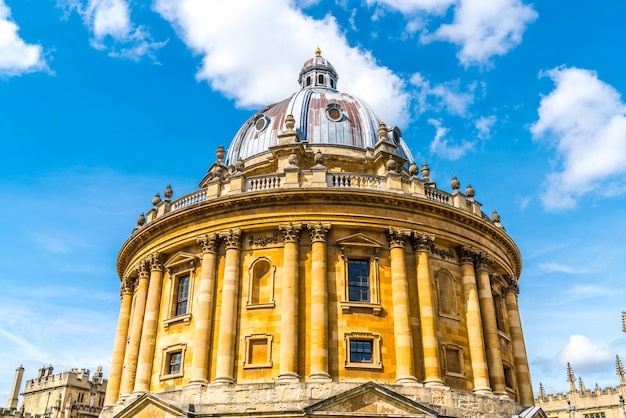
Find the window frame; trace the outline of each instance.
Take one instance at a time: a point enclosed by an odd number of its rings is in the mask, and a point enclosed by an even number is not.
[[[273,334],[260,333],[258,334],[252,334],[244,337],[244,354],[243,369],[273,368],[272,352],[273,340]],[[265,362],[257,363],[252,363],[252,343],[265,340],[267,354]]]
[[[442,352],[443,366],[444,374],[451,377],[464,378],[466,377],[465,364],[465,359],[463,347],[459,345],[453,344],[443,344],[441,347]],[[460,372],[450,371],[448,365],[448,360],[447,353],[454,351],[457,353],[460,368]]]
[[[186,349],[186,344],[177,344],[162,348],[162,362],[160,380],[165,380],[183,377],[184,373],[184,369]],[[172,372],[170,368],[172,356],[180,353],[180,368],[177,372]]]
[[[382,340],[380,334],[365,332],[349,332],[344,334],[345,349],[344,358],[344,367],[347,369],[359,369],[382,370],[382,362],[381,358],[382,346]],[[351,347],[351,343],[357,341],[367,341],[371,342],[372,350],[371,357],[372,357],[371,361],[366,362],[362,361],[353,361],[351,354],[352,354]]]
[[[276,266],[269,257],[262,256],[254,260],[250,265],[248,269],[248,292],[246,304],[246,309],[260,309],[275,308],[275,288]],[[268,302],[258,303],[252,303],[253,289],[255,284],[254,269],[256,265],[262,261],[269,263],[270,269],[269,287],[270,295]]]
[[[193,293],[195,281],[196,270],[198,266],[198,257],[188,253],[180,252],[170,258],[164,266],[169,285],[169,301],[168,310],[165,317],[162,322],[165,330],[168,330],[170,326],[180,323],[187,325],[191,323],[193,304]],[[179,281],[188,277],[188,291],[187,298],[186,313],[182,314],[177,314],[178,310],[178,303]]]

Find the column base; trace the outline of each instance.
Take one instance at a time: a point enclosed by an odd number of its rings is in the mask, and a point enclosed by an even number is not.
[[[207,386],[208,384],[208,380],[204,379],[199,379],[195,380],[191,380],[188,385],[184,386],[187,388],[203,388]]]
[[[491,388],[487,387],[476,387],[478,388],[474,388],[473,392],[476,394],[483,395],[493,395]]]
[[[428,379],[423,382],[423,383],[425,387],[434,388],[439,388],[446,387],[441,379]]]
[[[333,381],[328,373],[313,373],[315,374],[310,374],[308,377],[307,382],[318,383],[327,383]]]
[[[397,378],[395,382],[396,384],[411,385],[419,385],[419,383],[416,377],[412,376],[402,376]]]
[[[235,382],[233,378],[229,377],[217,377],[212,383],[211,381],[211,385],[223,385],[234,384]]]
[[[275,383],[280,384],[287,384],[298,383],[300,382],[300,378],[298,374],[294,373],[284,373],[279,375],[277,379],[275,379]]]

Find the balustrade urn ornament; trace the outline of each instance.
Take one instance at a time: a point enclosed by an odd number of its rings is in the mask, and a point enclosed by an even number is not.
[[[411,175],[412,176],[417,176],[418,172],[418,168],[414,161],[412,162],[409,168],[409,172]]]
[[[460,188],[460,182],[455,175],[451,181],[450,185],[453,191],[453,192],[457,192]]]
[[[289,155],[288,160],[289,164],[293,167],[297,167],[298,165],[299,160],[297,155],[295,151],[291,151],[293,152]]]
[[[235,167],[236,171],[241,172],[244,170],[245,165],[242,158],[240,156],[235,165]]]
[[[494,208],[491,218],[494,223],[500,223],[501,221],[500,216]]]
[[[225,150],[223,146],[224,145],[219,145],[216,151],[216,157],[217,161],[221,162],[223,159],[225,155]]]
[[[159,193],[155,193],[157,194],[153,197],[152,202],[153,206],[157,206],[161,201],[161,198]]]
[[[288,130],[293,130],[295,126],[295,118],[292,116],[294,115],[288,114],[285,121],[285,126],[287,129]]]
[[[429,178],[430,174],[430,169],[426,162],[425,161],[421,167],[421,173],[423,178],[425,179]]]
[[[316,165],[321,166],[324,164],[324,157],[320,150],[318,150],[314,156],[314,161]]]
[[[387,137],[387,132],[388,132],[386,124],[383,122],[381,122],[378,129],[378,135],[380,140],[383,141],[387,140],[388,136]]]
[[[146,222],[146,218],[144,213],[141,213],[138,218],[137,221],[137,225],[139,226],[143,226]]]
[[[474,198],[475,192],[472,186],[468,182],[468,185],[466,189],[466,193],[465,194],[467,198],[472,199]]]
[[[397,164],[395,160],[393,159],[391,155],[390,155],[388,160],[385,165],[387,170],[390,171],[395,171],[396,169]]]
[[[173,191],[170,184],[168,184],[164,191],[164,195],[167,200],[171,199],[171,198],[173,195]]]

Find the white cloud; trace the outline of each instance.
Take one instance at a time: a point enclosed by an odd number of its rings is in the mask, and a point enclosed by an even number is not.
[[[457,160],[465,155],[469,151],[473,149],[475,143],[464,141],[460,144],[454,144],[451,139],[447,138],[449,132],[449,128],[445,128],[440,120],[430,118],[427,122],[436,128],[436,133],[434,138],[430,145],[430,152],[435,155],[453,161]]]
[[[589,273],[588,269],[583,268],[579,268],[569,265],[557,263],[551,262],[553,263],[542,263],[538,265],[539,269],[545,272],[555,272],[571,274],[582,274]]]
[[[339,74],[339,89],[364,99],[385,122],[391,125],[405,125],[409,118],[409,96],[404,90],[404,82],[389,69],[378,65],[370,53],[359,48],[350,46],[334,19],[330,16],[317,20],[305,15],[288,0],[270,0],[263,2],[251,2],[243,0],[215,3],[198,0],[155,0],[154,9],[171,23],[183,40],[193,52],[202,56],[202,63],[197,75],[198,80],[206,80],[214,89],[235,100],[238,106],[249,108],[262,106],[284,99],[298,89],[297,77],[303,63],[312,57],[317,46],[321,47],[323,56],[330,60]]]
[[[48,67],[44,58],[42,46],[38,45],[27,44],[18,34],[19,27],[11,18],[11,12],[8,6],[4,2],[4,0],[0,0],[0,77],[4,77],[17,76],[26,73],[48,70]]]
[[[478,132],[478,138],[485,140],[491,138],[491,129],[497,121],[497,117],[495,115],[491,115],[487,117],[482,116],[474,122],[476,128]]]
[[[424,31],[420,38],[422,42],[445,41],[458,45],[460,48],[457,57],[464,66],[488,64],[493,56],[503,55],[516,46],[521,43],[523,33],[528,25],[536,19],[538,15],[530,6],[526,5],[519,0],[493,0],[489,1],[479,0],[367,0],[368,5],[381,4],[399,11],[407,17],[411,26],[416,14],[423,13],[439,16],[443,16],[450,7],[454,7],[454,15],[452,23],[444,23],[430,33]]]
[[[583,299],[592,298],[600,296],[610,296],[615,292],[605,287],[602,287],[591,284],[579,284],[575,285],[566,291],[567,294],[572,297],[578,299]]]
[[[166,42],[155,42],[150,34],[141,26],[134,25],[131,21],[130,12],[130,3],[126,0],[58,0],[58,5],[68,11],[75,10],[81,15],[85,24],[93,33],[91,44],[94,48],[101,50],[108,50],[111,56],[128,58],[134,60],[140,60],[144,55],[154,59],[154,52],[163,46]]]
[[[599,80],[595,72],[583,69],[559,67],[543,73],[552,79],[556,86],[550,94],[542,98],[538,111],[539,120],[532,125],[531,130],[534,139],[543,141],[556,151],[557,166],[546,178],[543,185],[542,204],[549,210],[569,209],[575,207],[579,198],[589,193],[609,197],[626,192],[626,184],[620,175],[626,172],[626,106],[622,101],[619,93],[611,86]]]
[[[593,342],[583,335],[576,335],[570,335],[568,344],[564,348],[559,355],[562,363],[569,363],[575,368],[587,370],[600,366],[605,366],[613,361],[614,355],[606,346]]]
[[[417,91],[416,95],[419,107],[418,112],[422,113],[428,110],[445,110],[451,114],[463,117],[467,115],[469,106],[473,104],[474,96],[475,84],[471,85],[465,92],[461,91],[460,82],[457,80],[445,83],[433,85],[419,73],[414,73],[410,80],[411,84],[416,87]],[[431,97],[434,98],[435,104],[432,104]]]

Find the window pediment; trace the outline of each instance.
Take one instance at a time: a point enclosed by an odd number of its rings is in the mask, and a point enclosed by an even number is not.
[[[342,238],[336,241],[339,247],[360,247],[378,249],[385,247],[383,243],[368,236],[362,233],[357,233]]]
[[[168,260],[163,266],[167,269],[180,269],[191,268],[195,267],[198,261],[198,257],[192,254],[182,251],[175,254],[171,257]]]

